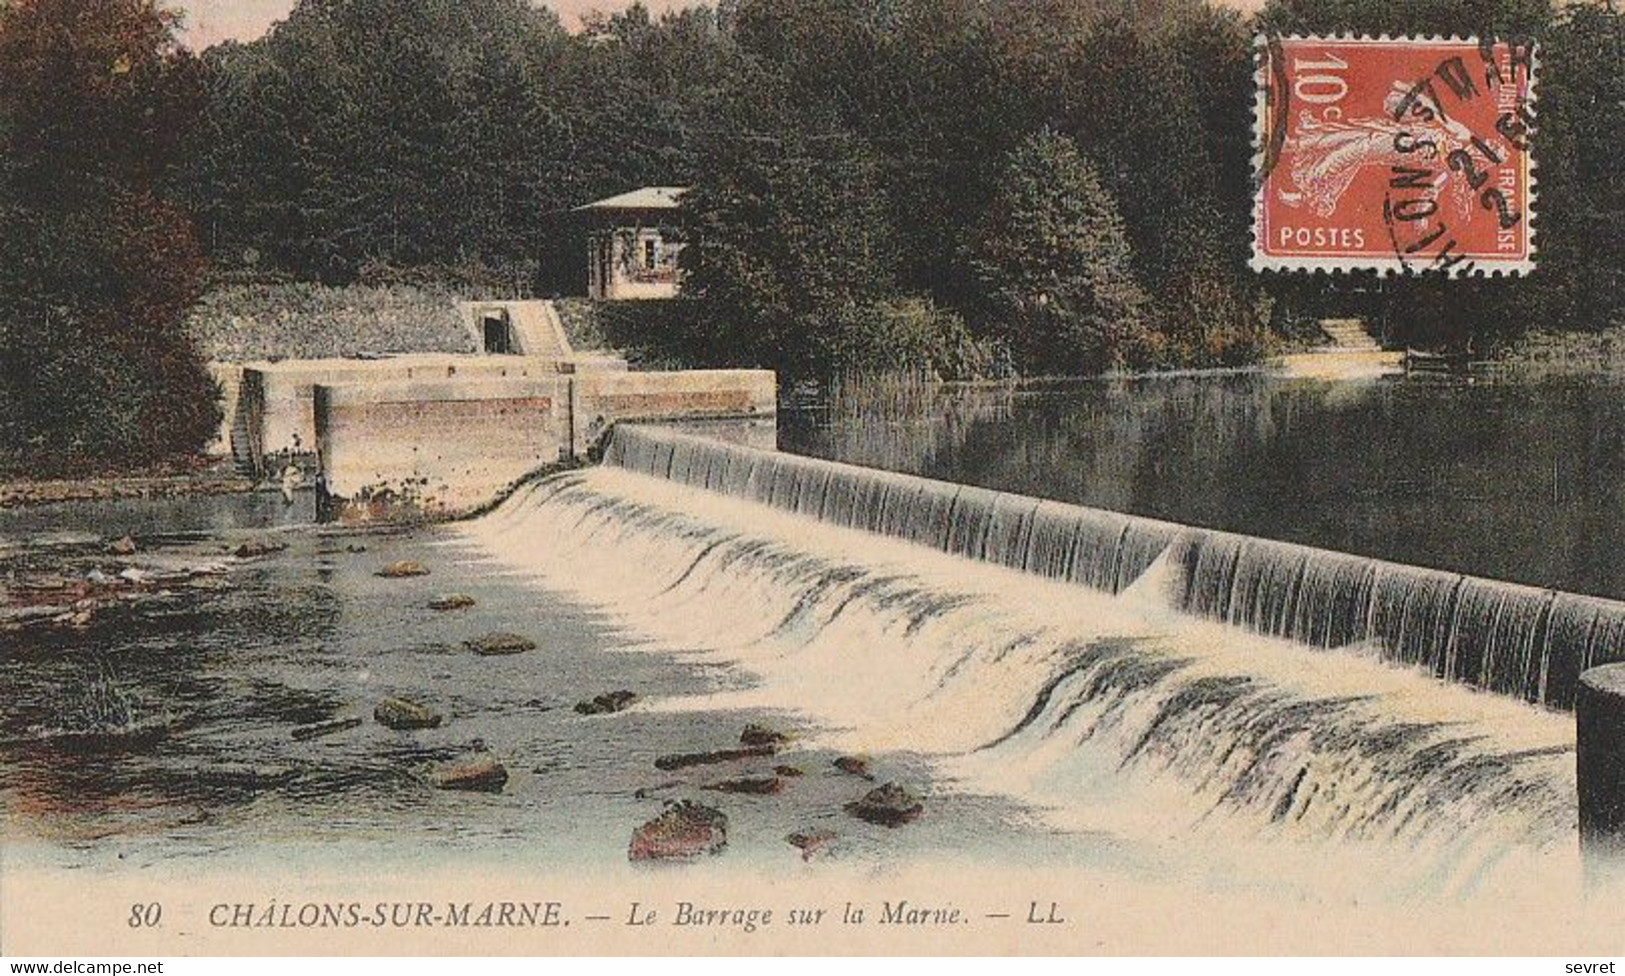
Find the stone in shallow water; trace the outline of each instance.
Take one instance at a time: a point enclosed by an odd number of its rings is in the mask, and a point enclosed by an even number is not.
[[[747,776],[719,781],[706,785],[703,789],[727,793],[758,795],[768,795],[780,793],[784,787],[782,781],[777,775],[772,776]]]
[[[249,540],[239,545],[233,552],[236,557],[242,559],[252,559],[284,551],[287,547],[286,543],[270,540]]]
[[[686,801],[668,806],[661,814],[635,830],[629,845],[628,858],[633,861],[693,858],[718,853],[727,845],[727,816],[717,809]]]
[[[598,715],[614,713],[625,709],[638,700],[638,696],[629,690],[619,690],[596,696],[592,699],[579,702],[573,707],[576,712],[583,715]]]
[[[655,766],[664,771],[672,771],[693,766],[717,764],[751,758],[756,758],[774,755],[775,749],[771,745],[733,749],[716,750],[711,752],[667,755],[656,759]]]
[[[294,728],[291,733],[293,740],[302,741],[318,738],[359,727],[363,724],[363,719],[359,717],[344,717],[311,724]]]
[[[761,724],[753,723],[746,725],[740,734],[740,744],[747,746],[778,746],[790,741],[790,735]]]
[[[477,604],[473,597],[462,594],[450,594],[433,599],[429,604],[430,609],[438,611],[451,611],[471,608]]]
[[[871,823],[889,827],[896,827],[913,821],[923,813],[923,805],[919,799],[906,789],[894,783],[888,783],[871,791],[862,798],[845,806],[846,811],[853,816]]]
[[[849,774],[872,780],[874,778],[870,770],[868,760],[862,757],[848,756],[843,756],[834,760],[832,764],[836,769]]]
[[[815,857],[826,855],[832,850],[836,837],[832,831],[813,829],[788,835],[785,841],[801,850],[803,860],[810,860]]]
[[[534,650],[537,646],[535,642],[520,635],[502,632],[496,632],[466,641],[465,645],[476,654],[483,656],[495,656],[516,654]]]
[[[492,756],[481,754],[475,756],[437,765],[429,771],[429,781],[436,788],[446,790],[489,792],[501,792],[510,776],[505,767]]]
[[[405,730],[435,728],[442,724],[442,716],[432,708],[405,699],[390,698],[380,702],[374,709],[374,719],[386,727],[397,730]]]
[[[424,576],[429,574],[429,570],[420,563],[412,560],[401,560],[387,564],[375,574],[380,577],[394,579]]]
[[[126,535],[108,545],[108,552],[114,555],[125,556],[134,555],[138,550],[138,546],[132,536]]]

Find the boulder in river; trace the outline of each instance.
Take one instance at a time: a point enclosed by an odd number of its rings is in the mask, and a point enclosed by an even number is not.
[[[573,707],[576,712],[583,715],[598,715],[615,713],[623,710],[638,700],[638,696],[629,690],[619,690],[595,696],[593,699],[579,702]]]
[[[837,837],[831,830],[812,829],[790,834],[785,838],[788,843],[801,850],[803,861],[829,854]]]
[[[359,717],[344,717],[297,727],[291,731],[292,738],[299,742],[322,737],[358,727],[363,724],[363,719]]]
[[[438,789],[449,790],[489,792],[501,792],[510,776],[505,767],[491,755],[481,753],[470,757],[436,765],[428,773],[430,783]]]
[[[412,560],[399,560],[385,565],[375,575],[385,578],[394,579],[425,576],[429,574],[429,570],[420,563]]]
[[[285,543],[272,540],[257,539],[243,542],[232,552],[238,559],[253,559],[283,551],[288,547]]]
[[[684,859],[719,853],[727,845],[727,816],[717,809],[688,801],[682,801],[670,805],[658,816],[635,830],[629,843],[628,856],[630,861]]]
[[[442,724],[442,716],[432,708],[405,699],[395,698],[388,698],[378,704],[374,711],[374,719],[386,727],[397,730],[405,730],[435,728]]]
[[[109,545],[108,552],[113,555],[122,556],[130,556],[136,554],[138,547],[133,537],[127,534]]]
[[[463,594],[450,594],[435,598],[428,605],[430,609],[437,611],[452,611],[470,608],[477,604],[473,597]]]
[[[518,654],[534,650],[537,646],[535,642],[520,635],[502,632],[495,632],[464,642],[466,646],[476,654],[482,656],[497,656]]]
[[[783,764],[774,766],[774,772],[778,777],[791,778],[801,777],[805,775],[803,770],[799,767],[792,765]]]
[[[719,781],[706,785],[703,789],[727,793],[755,795],[768,795],[780,793],[783,788],[783,782],[777,775],[770,776],[746,776]]]
[[[761,724],[753,723],[746,725],[740,735],[740,743],[745,746],[779,746],[790,741],[789,735]]]
[[[869,763],[866,758],[854,756],[842,756],[834,760],[832,765],[840,771],[873,781],[874,777],[870,770]]]
[[[773,755],[775,749],[770,746],[758,746],[699,753],[677,754],[662,756],[656,759],[655,766],[663,771],[672,771],[693,766],[718,764],[751,758],[756,758]]]
[[[923,805],[919,798],[906,789],[894,783],[888,783],[871,791],[861,799],[845,805],[845,810],[853,816],[868,822],[888,827],[896,827],[913,821],[923,813]]]

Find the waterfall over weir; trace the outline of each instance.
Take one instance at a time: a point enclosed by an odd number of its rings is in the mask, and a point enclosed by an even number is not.
[[[624,425],[616,430],[604,463],[788,511],[836,525],[870,532],[1119,595],[1160,563],[1173,605],[1188,613],[1318,648],[1361,646],[1373,649],[1384,660],[1418,667],[1438,677],[1556,708],[1571,709],[1582,670],[1625,657],[1625,603],[1501,582],[850,465],[742,447],[661,428]]]
[[[871,755],[885,779],[901,777],[900,756],[931,768],[931,793],[1012,798],[1040,828],[1125,852],[1157,876],[1197,869],[1309,888],[1486,893],[1490,883],[1528,890],[1534,876],[1572,871],[1577,855],[1574,724],[1570,716],[1384,663],[1373,653],[1328,653],[1179,611],[1168,604],[1169,538],[1125,531],[1126,520],[1102,514],[1073,525],[1066,507],[967,490],[998,514],[979,527],[958,520],[952,487],[813,462],[812,481],[779,471],[765,490],[786,504],[866,510],[876,531],[860,531],[609,463],[532,482],[459,532],[500,567],[606,614],[625,635],[627,652],[671,655],[705,671],[706,691],[648,699],[637,708],[716,715],[715,739],[672,744],[684,752],[734,743],[740,714],[782,713],[799,738],[789,761],[815,773],[831,753]],[[641,441],[701,479],[751,467],[752,453],[658,434]],[[929,548],[889,536],[931,531]],[[642,432],[627,430],[615,461]],[[1102,581],[1098,589],[1071,582],[1072,575]],[[916,519],[907,513],[915,505],[936,514]],[[928,816],[949,816],[928,799]]]

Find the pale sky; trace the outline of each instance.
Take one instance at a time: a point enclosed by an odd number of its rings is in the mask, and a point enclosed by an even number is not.
[[[276,21],[284,19],[294,5],[294,0],[169,0],[164,5],[184,11],[186,18],[185,40],[190,47],[200,50],[225,39],[251,40],[260,36]],[[545,5],[558,12],[567,27],[574,28],[581,14],[593,10],[612,12],[630,5],[631,0],[548,0]],[[645,0],[645,5],[657,14],[668,9],[690,6],[700,0]]]

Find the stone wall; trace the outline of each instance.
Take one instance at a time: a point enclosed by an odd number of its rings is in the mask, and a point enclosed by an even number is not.
[[[329,359],[245,364],[239,399],[233,418],[234,438],[233,453],[251,473],[265,477],[286,463],[313,464],[317,435],[314,408],[315,387],[439,380],[490,380],[514,378],[550,379],[564,372],[625,369],[624,361],[584,354],[565,359],[506,356],[407,355],[376,360]]]
[[[320,470],[320,502],[324,518],[348,521],[445,517],[465,513],[488,503],[505,488],[538,469],[569,459],[568,378],[556,375],[543,377],[469,378],[317,386],[313,402]]]
[[[767,417],[776,415],[776,375],[770,370],[698,370],[673,372],[589,373],[578,376],[572,386],[573,451],[584,457],[614,424],[619,421]]]
[[[315,385],[311,411],[322,517],[350,521],[442,518],[466,514],[494,501],[522,477],[554,465],[587,459],[604,432],[618,421],[653,421],[698,430],[720,439],[770,449],[776,441],[776,379],[771,371],[729,370],[682,373],[627,373],[586,370],[582,372],[500,377],[455,374],[401,382],[351,377]]]

